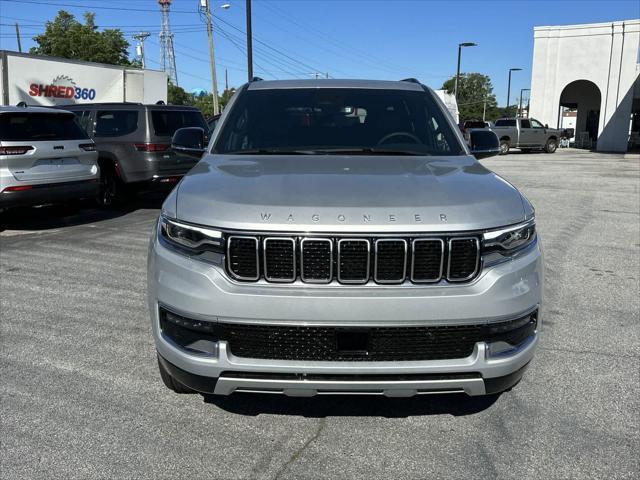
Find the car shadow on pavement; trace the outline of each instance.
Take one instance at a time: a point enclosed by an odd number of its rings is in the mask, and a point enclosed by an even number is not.
[[[99,208],[94,201],[90,200],[79,201],[71,203],[17,208],[10,209],[0,213],[0,232],[7,230],[26,231],[40,231],[99,222],[123,216],[136,210],[143,209],[160,209],[168,192],[150,192],[137,195],[121,206],[108,208]]]
[[[289,397],[281,395],[237,393],[229,396],[204,395],[204,401],[230,413],[249,416],[256,416],[261,414],[282,415],[291,415],[315,418],[350,416],[366,416],[392,418],[401,418],[430,415],[444,415],[463,416],[476,414],[490,408],[497,400],[500,394],[472,397],[462,394],[420,395],[408,398],[390,398],[379,396],[337,395],[333,396],[299,397]]]

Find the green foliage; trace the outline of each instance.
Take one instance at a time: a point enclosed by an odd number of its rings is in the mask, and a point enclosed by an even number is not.
[[[193,96],[180,87],[172,84],[170,81],[168,84],[168,103],[174,105],[193,105]]]
[[[461,73],[459,80],[457,101],[459,110],[460,121],[476,119],[481,120],[483,117],[483,110],[486,97],[486,113],[485,118],[488,122],[500,118],[500,110],[497,106],[496,96],[493,93],[493,87],[488,76],[477,73]],[[455,76],[454,76],[443,83],[442,88],[449,93],[454,94]]]
[[[169,83],[168,88],[168,103],[175,105],[187,105],[194,106],[201,110],[203,114],[206,118],[213,116],[213,99],[212,94],[196,95],[187,92],[180,87]],[[221,110],[225,107],[236,89],[228,89],[230,90],[225,90],[219,98],[219,105]]]
[[[84,14],[85,24],[78,22],[73,15],[61,9],[54,20],[46,23],[45,32],[32,38],[38,45],[30,49],[30,53],[86,61],[118,65],[131,65],[128,56],[128,43],[119,29],[106,29],[100,32],[95,24],[95,14],[88,12]]]

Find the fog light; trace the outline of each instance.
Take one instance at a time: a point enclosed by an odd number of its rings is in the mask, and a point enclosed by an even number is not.
[[[216,323],[191,319],[170,312],[161,308],[160,311],[160,326],[163,336],[178,346],[190,353],[204,354],[210,356],[217,356],[218,350],[217,336],[215,335]]]

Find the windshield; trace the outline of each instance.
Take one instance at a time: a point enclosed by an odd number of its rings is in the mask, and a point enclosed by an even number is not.
[[[156,110],[151,113],[154,131],[157,136],[172,136],[177,129],[189,127],[201,127],[207,132],[208,128],[202,115],[199,111],[186,110],[182,111],[178,110]]]
[[[31,113],[27,112],[13,113],[0,113],[0,141],[29,141],[68,140],[83,140],[88,138],[87,134],[77,123],[74,115],[70,113]]]
[[[516,120],[514,119],[500,119],[495,122],[495,126],[498,127],[515,127],[516,125]]]
[[[441,108],[427,92],[373,89],[315,89],[294,89],[250,90],[243,93],[234,104],[215,144],[213,153],[304,153],[308,154],[339,153],[438,155],[457,155],[466,154]]]

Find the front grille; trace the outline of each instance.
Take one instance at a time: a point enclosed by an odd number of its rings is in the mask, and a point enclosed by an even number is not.
[[[537,311],[513,320],[488,324],[410,327],[387,327],[353,328],[213,323],[203,330],[202,322],[185,319],[161,309],[160,322],[163,332],[172,332],[175,328],[197,330],[202,339],[227,341],[231,353],[237,357],[261,359],[311,361],[409,361],[465,358],[471,355],[477,342],[505,342],[513,346],[517,346],[532,335],[537,327]],[[363,347],[353,351],[339,349],[341,336],[354,335],[362,336]]]
[[[267,280],[277,282],[290,282],[295,280],[296,276],[295,253],[296,241],[291,238],[266,238],[263,243],[264,247],[264,275]]]
[[[370,244],[369,240],[363,239],[342,239],[338,241],[338,254],[339,262],[338,281],[345,283],[364,283],[369,280],[370,264]]]
[[[376,257],[374,278],[377,283],[399,283],[403,281],[406,275],[407,255],[407,244],[406,240],[390,239],[380,239],[375,242],[375,259]]]
[[[256,281],[262,278],[269,282],[293,282],[298,279],[307,283],[329,283],[335,280],[343,284],[365,284],[371,281],[381,284],[399,284],[408,280],[415,283],[435,283],[444,280],[455,282],[471,281],[478,273],[480,265],[480,243],[477,237],[436,237],[374,238],[361,236],[354,238],[278,236],[254,236],[232,235],[227,238],[227,269],[233,278],[243,281]]]
[[[433,282],[438,281],[442,277],[444,244],[443,240],[439,239],[417,239],[413,241],[413,254],[411,276],[412,281],[417,282]]]
[[[239,280],[256,281],[259,277],[259,267],[258,244],[257,238],[253,237],[232,236],[228,238],[227,265],[228,269],[233,276]]]
[[[449,258],[448,279],[452,281],[463,281],[472,278],[476,273],[479,263],[479,247],[477,238],[460,238],[449,240]]]
[[[327,283],[331,281],[333,276],[333,243],[330,239],[314,238],[306,238],[301,240],[301,279],[306,282],[315,283]]]

